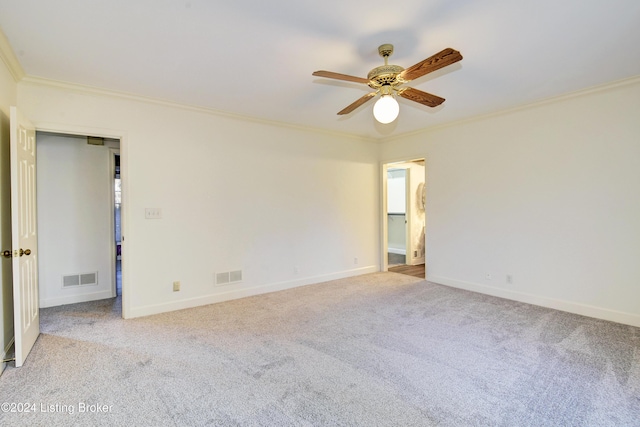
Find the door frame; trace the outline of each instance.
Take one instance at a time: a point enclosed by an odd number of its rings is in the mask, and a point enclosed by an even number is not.
[[[380,271],[384,272],[388,271],[388,233],[387,214],[388,180],[387,171],[390,169],[398,169],[397,165],[417,161],[424,161],[425,171],[424,181],[426,189],[427,177],[427,156],[414,156],[391,161],[381,162],[381,191],[380,216],[381,220],[380,229],[381,234],[380,245],[380,252],[381,267]],[[406,247],[407,252],[406,257],[412,255],[409,250],[413,251],[413,246],[410,241],[411,229],[411,219],[410,208],[406,210],[406,218],[407,222],[405,231],[407,236]],[[410,182],[409,173],[407,173],[405,188],[407,192],[406,197],[406,204],[408,208],[409,202]],[[426,264],[426,242],[427,238],[426,215],[425,213],[425,239],[424,245],[425,251],[425,266]],[[425,203],[425,212],[427,207]]]
[[[115,156],[120,154],[120,148],[109,148],[110,184],[111,186],[110,191],[111,229],[110,236],[112,237],[111,242],[111,253],[112,281],[112,296],[117,297],[117,275],[116,271],[117,261],[117,243],[115,240],[115,192],[114,184],[115,178],[115,169],[116,165],[115,160]],[[122,217],[122,205],[121,207],[121,219]]]
[[[44,124],[34,123],[37,132],[44,132],[83,136],[92,136],[110,139],[119,139],[120,143],[120,172],[122,191],[121,216],[122,254],[121,258],[122,280],[122,317],[126,319],[130,317],[131,308],[130,301],[130,293],[128,275],[128,251],[125,250],[125,236],[129,236],[128,229],[129,220],[128,211],[129,197],[128,184],[129,180],[128,167],[128,143],[127,132],[122,130],[113,130],[101,128],[96,128],[63,124],[48,123]],[[113,252],[112,256],[115,257],[115,242],[113,242]],[[115,275],[113,285],[115,286]],[[112,231],[114,226],[112,223]]]

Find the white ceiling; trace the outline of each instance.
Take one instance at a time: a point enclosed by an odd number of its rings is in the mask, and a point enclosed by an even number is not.
[[[363,1],[335,0],[242,0],[228,1],[198,0],[0,0],[0,25],[27,75],[125,92],[257,118],[377,138],[385,137],[506,109],[609,82],[640,75],[640,0],[451,0]],[[396,45],[390,62],[406,68],[449,46],[461,52],[463,61],[411,82],[410,86],[447,98],[443,105],[434,109],[400,98],[400,116],[393,124],[380,126],[372,117],[372,101],[346,116],[336,116],[337,112],[371,90],[365,85],[313,77],[311,72],[322,69],[366,78],[369,70],[384,63],[376,48],[385,42]]]

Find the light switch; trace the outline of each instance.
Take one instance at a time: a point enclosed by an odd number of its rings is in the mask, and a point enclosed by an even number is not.
[[[145,208],[145,219],[161,219],[162,217],[162,212],[161,208]]]

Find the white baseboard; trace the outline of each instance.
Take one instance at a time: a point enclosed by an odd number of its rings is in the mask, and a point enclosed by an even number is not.
[[[40,301],[40,308],[54,307],[55,306],[91,301],[109,298],[113,298],[113,291],[111,289],[103,291],[87,294],[79,294],[61,297],[42,299]]]
[[[14,343],[14,337],[13,336],[7,345],[4,349],[0,358],[0,360],[2,360],[6,359],[9,352]],[[5,361],[4,363],[0,362],[0,375],[1,375],[5,368],[7,363]]]
[[[427,275],[427,281],[448,286],[467,290],[498,297],[567,312],[633,326],[640,327],[640,315],[603,308],[570,301],[560,300],[552,298],[494,287],[476,283],[457,280],[439,276],[431,276]]]
[[[263,285],[245,288],[241,288],[242,283],[213,288],[218,291],[218,293],[166,303],[136,307],[130,309],[128,318],[132,318],[156,314],[206,305],[252,296],[320,283],[328,281],[351,277],[380,271],[380,267],[374,265],[345,271],[334,273]]]
[[[388,247],[388,253],[391,253],[401,255],[406,255],[406,249],[400,249],[396,248]]]
[[[407,264],[412,265],[418,265],[425,264],[425,257],[423,256],[418,258],[413,258],[409,260],[408,260]]]

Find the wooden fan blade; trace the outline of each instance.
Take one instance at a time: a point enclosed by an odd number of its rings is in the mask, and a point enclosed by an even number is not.
[[[446,48],[440,52],[406,69],[400,73],[399,77],[406,81],[409,81],[417,78],[459,61],[464,58],[459,52],[451,48]]]
[[[360,83],[368,84],[369,80],[364,78],[347,75],[328,71],[320,70],[321,71],[316,71],[311,74],[314,76],[316,76],[329,78]]]
[[[411,100],[430,107],[435,107],[443,103],[445,99],[429,93],[424,92],[414,88],[406,88],[398,91],[398,94],[404,98]]]
[[[357,108],[362,105],[375,96],[377,92],[372,92],[365,95],[354,102],[336,114],[340,115],[344,115],[347,114],[351,112]]]

